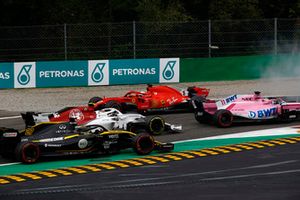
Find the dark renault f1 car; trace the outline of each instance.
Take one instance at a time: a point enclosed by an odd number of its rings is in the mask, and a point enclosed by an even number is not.
[[[119,130],[107,131],[104,127],[92,125],[90,126],[76,126],[76,122],[58,123],[49,122],[51,123],[42,123],[26,129],[20,132],[14,129],[0,127],[0,152],[1,156],[15,158],[19,161],[25,163],[34,163],[42,156],[62,156],[67,155],[100,154],[118,153],[122,149],[132,148],[137,154],[144,155],[151,153],[153,150],[166,151],[170,151],[174,149],[174,145],[171,143],[161,143],[155,140],[151,135],[145,134],[141,134],[137,135],[128,131]]]

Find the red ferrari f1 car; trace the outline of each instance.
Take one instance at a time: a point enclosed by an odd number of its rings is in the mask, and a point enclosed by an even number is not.
[[[75,117],[78,121],[78,123],[82,124],[87,122],[96,118],[96,111],[106,108],[113,108],[117,109],[121,111],[136,110],[141,113],[145,113],[153,111],[193,111],[193,107],[191,103],[192,99],[203,99],[209,94],[209,89],[196,87],[190,87],[183,91],[179,91],[173,88],[166,86],[156,86],[148,85],[146,92],[132,91],[127,92],[123,97],[94,97],[90,99],[88,105],[84,105],[73,107],[67,107],[54,113],[45,113],[39,116],[39,121],[43,122],[46,121],[56,122],[61,121],[68,121],[70,117]],[[38,113],[28,112],[22,114],[23,118],[25,121],[26,125],[30,126],[35,125],[34,121],[32,116]]]
[[[191,104],[191,98],[203,98],[207,97],[209,93],[209,89],[196,87],[189,87],[185,90],[180,91],[174,88],[167,86],[156,86],[148,85],[145,92],[135,91],[131,91],[127,92],[124,96],[120,97],[94,97],[89,100],[89,105],[93,104],[95,110],[97,110],[108,107],[117,109],[121,111],[125,111],[129,110],[138,109],[136,110],[141,113],[154,112],[169,111],[176,110],[174,111],[186,110],[190,111],[192,107]]]

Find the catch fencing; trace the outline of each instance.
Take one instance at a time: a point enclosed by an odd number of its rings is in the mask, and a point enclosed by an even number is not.
[[[300,24],[300,19],[278,19],[247,20],[213,20],[190,22],[136,22],[114,23],[88,24],[74,24],[31,26],[5,27],[0,27],[0,62],[40,61],[49,60],[82,60],[105,59],[157,58],[166,57],[194,58],[201,57],[217,57],[243,55],[255,55],[299,52]]]

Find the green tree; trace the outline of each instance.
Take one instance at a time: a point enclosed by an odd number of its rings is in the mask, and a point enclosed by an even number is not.
[[[160,0],[139,0],[136,9],[137,14],[138,12],[139,21],[151,21],[155,22],[160,21],[187,21],[192,20],[192,17],[187,14],[184,8],[180,2],[181,1],[175,0],[166,1]]]
[[[227,19],[257,19],[261,18],[262,14],[262,12],[260,8],[259,7],[259,0],[212,0],[209,6],[209,13],[210,19],[226,20]]]

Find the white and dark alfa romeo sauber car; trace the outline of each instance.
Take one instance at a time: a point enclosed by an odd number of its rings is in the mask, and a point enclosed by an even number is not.
[[[82,120],[83,115],[79,112],[71,112],[69,118],[75,118],[79,122],[84,122],[85,125],[99,125],[103,126],[106,130],[125,130],[133,132],[138,133],[145,130],[149,133],[155,135],[159,135],[165,132],[172,132],[174,133],[182,131],[182,125],[177,125],[166,123],[162,117],[158,116],[144,116],[140,114],[134,113],[129,113],[123,114],[118,110],[114,108],[105,108],[105,109],[94,111],[95,117],[91,120]],[[42,122],[46,122],[53,121],[56,116],[60,118],[59,114],[55,113],[38,113],[29,112],[25,113],[21,113],[27,127],[29,127]]]

